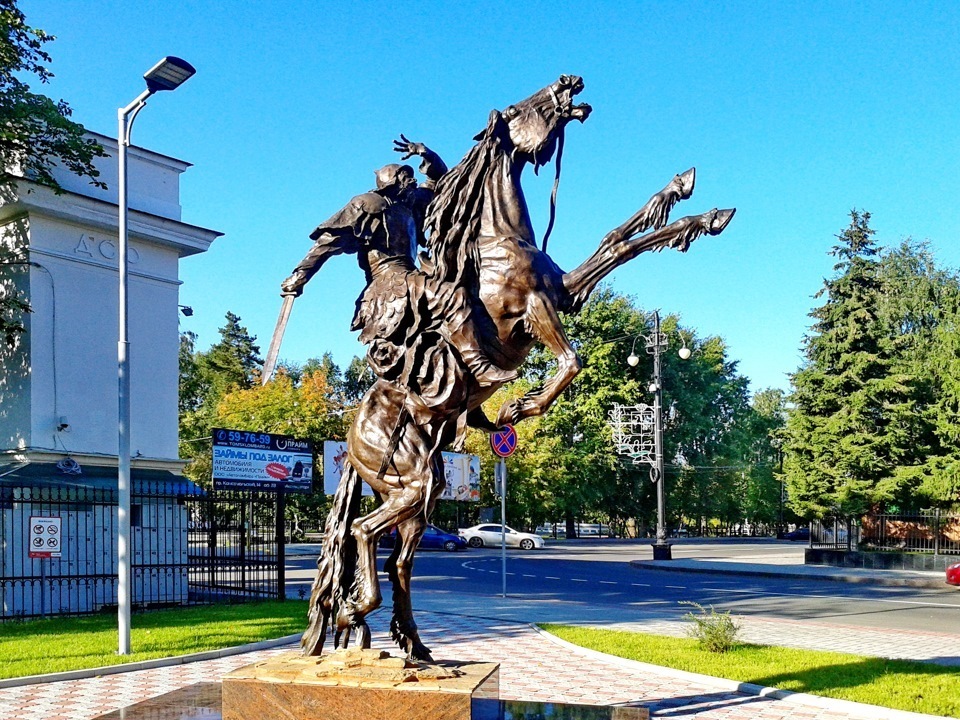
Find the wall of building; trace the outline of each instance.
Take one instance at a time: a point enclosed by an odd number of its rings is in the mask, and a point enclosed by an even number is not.
[[[34,309],[17,347],[0,350],[4,368],[0,377],[0,450],[99,456],[116,460],[118,441],[118,243],[115,156],[96,162],[110,190],[94,188],[87,180],[66,174],[57,177],[66,191],[61,196],[24,180],[10,197],[0,201],[0,226],[4,243],[19,246],[29,262],[29,272],[3,272],[3,282],[15,283]],[[131,451],[134,456],[163,461],[177,461],[178,330],[179,259],[206,250],[219,233],[180,222],[179,176],[190,164],[142,149],[131,148],[128,166],[130,192],[129,295],[129,329],[131,376]],[[108,152],[116,153],[116,141],[97,135]]]

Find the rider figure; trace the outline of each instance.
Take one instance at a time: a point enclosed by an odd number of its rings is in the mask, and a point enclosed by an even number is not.
[[[367,280],[367,286],[358,301],[351,329],[361,331],[360,341],[369,345],[368,360],[376,374],[386,379],[404,382],[411,369],[403,361],[410,337],[432,325],[456,350],[481,387],[508,382],[516,377],[516,373],[502,370],[492,363],[481,346],[471,316],[469,299],[462,289],[437,287],[414,263],[417,246],[426,246],[423,229],[427,207],[434,194],[435,183],[448,170],[439,156],[421,143],[411,143],[402,134],[394,149],[403,153],[403,160],[415,155],[424,158],[419,169],[428,179],[419,187],[410,165],[388,164],[376,172],[376,189],[355,197],[342,209],[310,234],[314,244],[290,277],[281,284],[282,295],[300,296],[306,283],[330,257],[343,253],[356,253]],[[437,308],[442,305],[445,311],[437,318]]]

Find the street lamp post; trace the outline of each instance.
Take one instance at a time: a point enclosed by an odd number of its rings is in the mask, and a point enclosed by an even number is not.
[[[653,549],[654,560],[671,560],[671,549],[667,538],[666,521],[666,504],[664,474],[662,398],[661,368],[660,355],[669,345],[665,334],[661,332],[659,311],[653,311],[653,332],[645,336],[638,336],[644,338],[646,353],[653,355],[653,381],[649,388],[654,396],[653,414],[654,418],[654,462],[651,468],[651,474],[656,484],[657,496],[657,518],[656,537]],[[639,364],[639,359],[633,349],[627,361],[632,368]]]
[[[657,497],[657,517],[656,538],[653,547],[653,556],[655,560],[672,560],[671,548],[667,538],[666,519],[666,498],[664,470],[661,354],[669,345],[666,334],[661,331],[659,311],[653,311],[653,331],[647,335],[639,335],[635,337],[633,347],[627,361],[631,367],[637,367],[640,359],[635,352],[637,339],[643,339],[647,353],[653,355],[653,381],[649,387],[654,396],[653,414],[653,456],[646,459],[651,465],[651,479],[656,483]],[[689,359],[691,351],[684,342],[678,354],[684,360]]]
[[[118,655],[130,654],[131,559],[130,555],[131,465],[130,442],[130,347],[128,333],[128,217],[127,154],[133,121],[150,96],[161,90],[174,90],[196,73],[194,67],[180,58],[169,56],[164,58],[144,74],[147,87],[132,103],[118,110],[118,151],[119,321],[118,344],[119,413],[118,432],[118,619],[119,632]]]

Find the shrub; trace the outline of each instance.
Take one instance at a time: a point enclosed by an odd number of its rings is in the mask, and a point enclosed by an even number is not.
[[[717,653],[723,653],[728,651],[738,644],[741,624],[732,617],[729,611],[718,613],[711,604],[709,610],[695,602],[682,602],[682,604],[694,607],[700,613],[688,612],[683,618],[693,623],[691,627],[687,629],[687,634],[697,640],[700,648],[707,651]]]

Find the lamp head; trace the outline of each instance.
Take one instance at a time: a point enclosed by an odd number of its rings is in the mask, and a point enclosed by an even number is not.
[[[166,56],[143,75],[148,88],[152,92],[167,90],[174,90],[195,74],[196,70],[191,64],[179,58],[172,56]]]
[[[627,362],[630,367],[636,367],[639,363],[640,359],[635,353],[631,353],[627,358]]]
[[[678,354],[680,358],[684,360],[688,360],[691,356],[692,352],[690,348],[684,346],[679,349]]]

